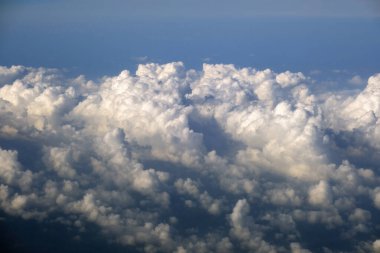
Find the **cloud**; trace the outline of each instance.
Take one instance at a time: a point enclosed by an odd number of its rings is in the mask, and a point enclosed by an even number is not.
[[[294,253],[309,253],[312,251],[307,250],[302,248],[299,243],[291,243],[290,248],[291,248],[291,252]]]
[[[373,242],[373,250],[375,253],[380,252],[380,240],[377,240]]]
[[[61,217],[65,224],[79,231],[83,230],[88,222],[96,224],[106,237],[115,242],[146,252],[318,252],[324,248],[324,252],[355,251],[363,247],[376,249],[380,232],[376,223],[380,208],[379,172],[380,130],[380,74],[375,74],[368,79],[367,86],[361,91],[312,94],[308,84],[316,82],[304,74],[289,72],[277,73],[269,69],[237,68],[233,65],[205,64],[200,71],[185,68],[181,61],[162,65],[151,63],[139,66],[135,75],[126,70],[117,75],[92,81],[80,76],[74,79],[66,78],[59,70],[18,66],[0,68],[0,207],[5,213],[26,219],[51,220]],[[338,243],[332,245],[320,239],[326,234]]]
[[[276,252],[275,248],[267,243],[261,237],[260,233],[256,233],[252,231],[250,227],[254,225],[250,219],[249,215],[250,209],[249,205],[246,199],[239,199],[236,204],[230,216],[231,224],[231,228],[230,232],[231,236],[237,238],[241,242],[243,249],[252,252]]]
[[[311,189],[309,191],[309,203],[313,205],[327,205],[331,204],[332,200],[330,187],[326,181],[321,181],[316,185],[311,187]]]
[[[179,193],[180,194],[184,195],[188,195],[195,199],[199,202],[201,206],[211,214],[218,215],[221,211],[221,206],[222,204],[220,200],[215,199],[211,197],[207,191],[205,191],[201,193],[198,188],[199,188],[198,184],[188,177],[186,180],[180,179],[177,180],[174,185]],[[193,203],[188,201],[187,203]]]
[[[365,79],[364,81],[359,75],[357,75],[353,76],[350,80],[349,78],[348,83],[355,85],[361,85],[365,83]]]

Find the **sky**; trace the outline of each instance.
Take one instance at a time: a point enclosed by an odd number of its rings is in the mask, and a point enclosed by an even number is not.
[[[374,0],[266,0],[218,0],[119,0],[15,1],[0,1],[0,239],[0,251],[13,252],[188,252],[329,253],[380,252],[380,42],[380,3]]]
[[[293,0],[281,1],[188,1],[121,1],[4,1],[2,5],[0,52],[2,64],[7,66],[20,64],[37,67],[41,66],[64,69],[75,75],[85,74],[92,78],[97,78],[104,75],[117,74],[124,69],[136,70],[138,63],[153,62],[165,63],[182,60],[188,67],[200,69],[203,63],[231,63],[242,67],[273,68],[279,71],[287,70],[308,72],[320,69],[325,70],[347,70],[368,76],[377,70],[379,66],[380,29],[379,18],[380,9],[378,1],[297,1]]]

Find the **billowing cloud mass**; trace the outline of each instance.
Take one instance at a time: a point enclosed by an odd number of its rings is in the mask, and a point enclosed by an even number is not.
[[[135,75],[126,70],[113,77],[105,77],[97,81],[90,81],[81,76],[74,79],[66,78],[59,70],[18,66],[0,67],[0,209],[8,214],[27,219],[62,221],[79,232],[89,223],[96,224],[109,240],[134,247],[143,252],[304,252],[380,252],[380,77],[380,73],[370,77],[364,90],[356,92],[329,92],[314,94],[310,91],[311,79],[303,74],[290,72],[276,73],[271,70],[239,69],[232,65],[204,65],[202,71],[186,70],[181,62],[160,65],[152,64],[140,65]]]

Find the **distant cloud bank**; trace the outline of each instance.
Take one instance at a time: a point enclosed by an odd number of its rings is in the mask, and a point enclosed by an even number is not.
[[[130,245],[144,252],[294,252],[360,252],[380,252],[380,74],[375,74],[368,79],[365,89],[356,93],[328,92],[313,95],[307,85],[314,80],[301,73],[276,73],[269,69],[237,68],[232,65],[204,65],[201,71],[186,69],[180,61],[161,65],[152,63],[139,66],[135,75],[126,70],[113,77],[105,77],[97,81],[86,80],[83,76],[72,79],[66,78],[59,70],[18,66],[0,68],[0,208],[6,213],[28,219],[48,220],[58,216],[65,217],[65,223],[79,231],[87,221],[98,225],[107,237],[121,244]],[[357,76],[348,82],[356,84],[366,81]],[[337,243],[328,245],[323,239],[327,235]]]

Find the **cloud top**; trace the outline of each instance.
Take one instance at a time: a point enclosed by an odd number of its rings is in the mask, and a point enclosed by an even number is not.
[[[139,66],[135,75],[126,70],[116,76],[103,78],[97,81],[86,80],[83,76],[73,79],[66,78],[57,70],[17,66],[0,68],[0,208],[7,213],[27,219],[49,220],[56,214],[67,219],[66,224],[80,230],[85,221],[97,224],[107,237],[121,244],[130,245],[144,252],[313,252],[332,252],[342,250],[343,242],[350,238],[349,252],[372,250],[378,252],[380,232],[375,219],[380,211],[379,165],[380,135],[380,73],[369,78],[366,88],[356,93],[338,93],[312,94],[308,85],[314,81],[302,73],[283,72],[278,74],[269,69],[237,68],[232,65],[204,65],[201,71],[187,70],[180,61],[161,65],[151,63]],[[314,228],[320,229],[320,233],[330,234],[338,242],[336,246],[325,244],[307,232]]]

